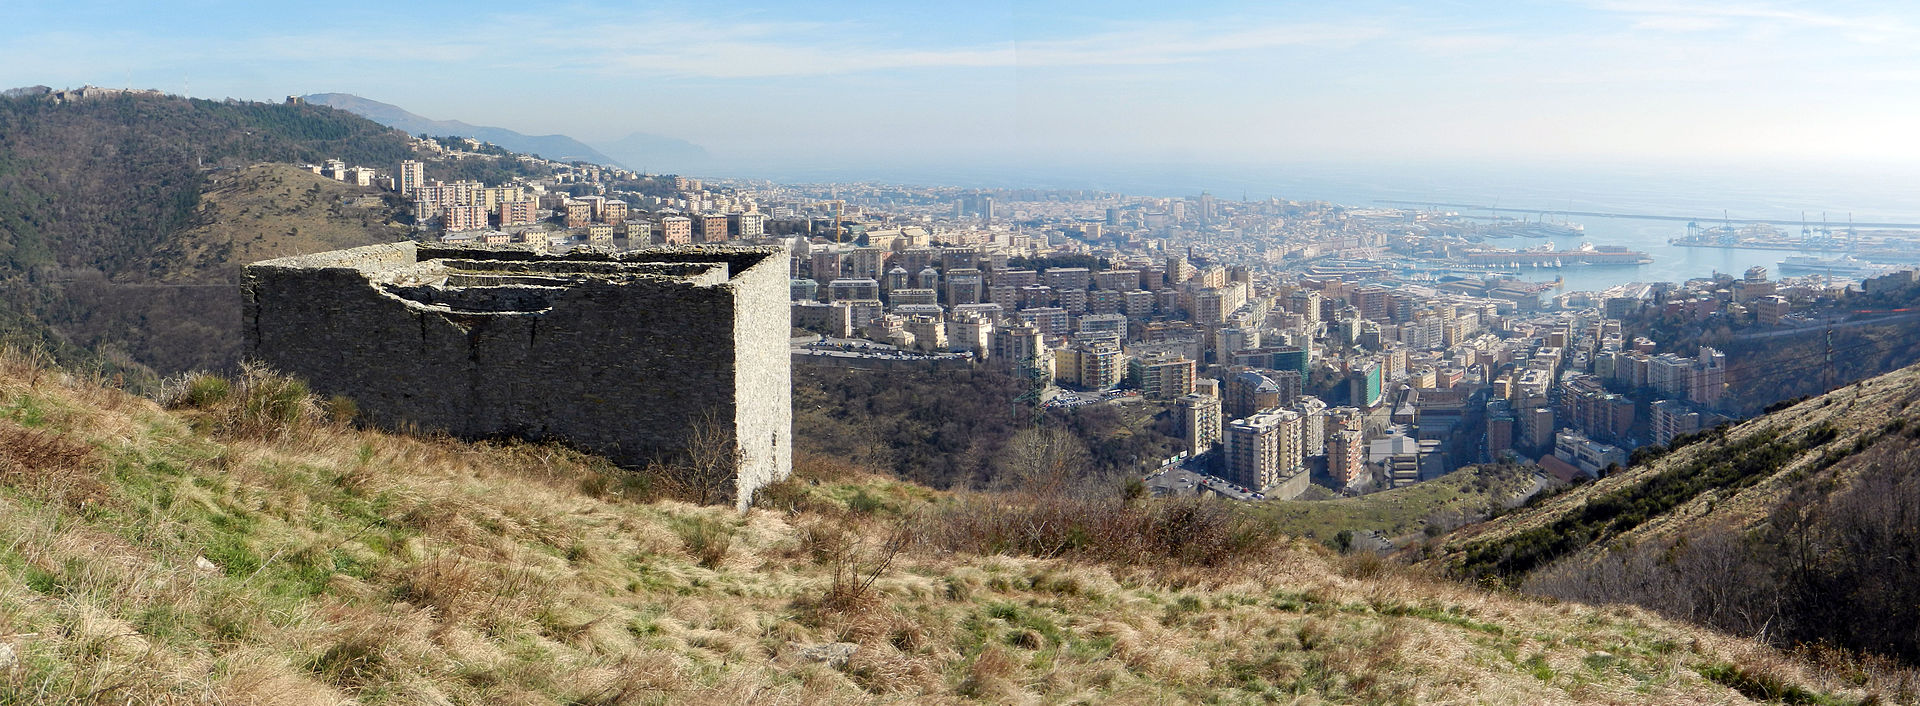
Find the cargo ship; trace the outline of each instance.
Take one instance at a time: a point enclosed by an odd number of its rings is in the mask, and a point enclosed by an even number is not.
[[[1572,250],[1556,250],[1548,246],[1525,250],[1484,250],[1468,251],[1461,256],[1464,263],[1474,265],[1516,267],[1555,268],[1575,266],[1641,265],[1653,262],[1652,257],[1643,252],[1630,250],[1622,246],[1597,246],[1584,242],[1580,247]]]
[[[1523,221],[1505,221],[1494,224],[1484,231],[1483,235],[1496,238],[1511,237],[1539,238],[1574,237],[1584,234],[1584,226],[1572,223],[1555,223],[1543,221]]]
[[[1811,256],[1789,256],[1779,262],[1781,274],[1819,274],[1852,277],[1870,277],[1883,274],[1897,268],[1890,266],[1870,263],[1859,260],[1849,254],[1835,259],[1827,259]]]

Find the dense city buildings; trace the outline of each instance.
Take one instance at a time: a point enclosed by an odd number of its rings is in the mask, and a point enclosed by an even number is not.
[[[909,187],[869,184],[778,185],[762,182],[658,177],[553,163],[553,177],[492,185],[434,180],[416,161],[397,169],[389,187],[412,199],[417,220],[451,242],[500,243],[554,251],[577,247],[625,249],[705,242],[780,245],[786,253],[792,316],[796,361],[884,370],[907,366],[993,365],[1026,379],[1046,405],[1137,404],[1180,436],[1181,463],[1268,497],[1291,497],[1310,479],[1347,494],[1425,481],[1470,463],[1537,462],[1556,474],[1596,476],[1628,449],[1707,429],[1732,415],[1726,354],[1711,346],[1680,347],[1629,332],[1634,317],[1791,327],[1816,299],[1854,291],[1823,278],[1772,280],[1764,268],[1676,284],[1627,284],[1599,292],[1567,292],[1510,276],[1513,263],[1540,257],[1484,244],[1502,228],[1455,214],[1263,199],[1133,197],[1097,191]],[[1597,246],[1554,253],[1548,265],[1599,263],[1638,255]],[[1864,288],[1897,286],[1913,276],[1898,271],[1876,275]]]

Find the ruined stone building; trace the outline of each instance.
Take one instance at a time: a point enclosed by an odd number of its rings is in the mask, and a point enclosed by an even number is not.
[[[380,426],[412,425],[466,437],[508,436],[562,440],[629,466],[685,458],[697,432],[738,452],[735,498],[743,509],[757,488],[788,475],[792,467],[787,254],[780,248],[683,247],[622,253],[581,252],[553,256],[518,250],[395,243],[264,261],[247,266],[243,289],[248,357],[305,380],[318,392],[351,397],[368,420]]]

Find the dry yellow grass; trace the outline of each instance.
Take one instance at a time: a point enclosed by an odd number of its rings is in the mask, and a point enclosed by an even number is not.
[[[1444,556],[1478,542],[1498,541],[1549,524],[1602,495],[1644,483],[1648,478],[1677,467],[1726,454],[1728,445],[1770,432],[1783,439],[1798,439],[1816,429],[1832,429],[1834,439],[1804,452],[1748,486],[1737,490],[1711,489],[1617,536],[1562,561],[1586,561],[1614,547],[1673,540],[1709,528],[1750,529],[1767,519],[1789,493],[1809,475],[1825,473],[1838,488],[1854,480],[1846,472],[1859,470],[1847,464],[1827,468],[1821,461],[1824,453],[1845,451],[1862,439],[1880,432],[1888,421],[1912,416],[1920,402],[1920,365],[1866,380],[1732,426],[1722,440],[1703,440],[1605,479],[1577,487],[1530,508],[1449,534],[1434,552]]]
[[[84,465],[105,487],[99,499],[78,503],[44,484],[0,482],[0,639],[18,658],[0,670],[0,703],[456,703],[486,704],[808,703],[1506,703],[1736,703],[1746,698],[1699,672],[1726,663],[1855,700],[1875,686],[1849,685],[1757,645],[1662,620],[1642,610],[1538,602],[1474,589],[1293,542],[1229,568],[1083,562],[907,549],[878,572],[870,590],[842,606],[824,604],[837,564],[872,567],[895,517],[947,498],[846,468],[782,488],[780,509],[729,510],[621,497],[600,461],[550,446],[477,444],[358,430],[325,420],[312,408],[278,429],[237,426],[208,411],[174,411],[9,355],[0,357],[0,423],[88,450]],[[685,527],[727,534],[726,551],[704,553]]]
[[[407,228],[389,220],[395,210],[378,190],[341,183],[288,164],[263,163],[213,175],[205,188],[195,224],[172,237],[156,260],[170,264],[167,276],[180,279],[235,278],[241,265],[259,260],[406,239]],[[351,205],[362,198],[367,206]]]

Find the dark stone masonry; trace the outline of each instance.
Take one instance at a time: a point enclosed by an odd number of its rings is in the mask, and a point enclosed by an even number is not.
[[[756,489],[791,473],[791,423],[787,257],[781,247],[684,247],[616,253],[586,250],[555,256],[515,249],[395,243],[264,261],[247,266],[243,288],[248,357],[309,382],[317,392],[351,397],[371,422],[386,427],[410,425],[466,437],[507,436],[565,441],[628,466],[683,459],[700,426],[737,451],[736,501],[744,509]]]

